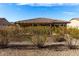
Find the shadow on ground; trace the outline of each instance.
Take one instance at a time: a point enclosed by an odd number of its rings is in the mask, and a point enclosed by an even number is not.
[[[52,50],[52,49],[56,51],[60,51],[67,50],[68,49],[67,45],[61,45],[63,44],[57,45],[47,45],[41,48],[39,48],[34,45],[12,45],[11,43],[11,45],[0,47],[0,49],[7,49],[8,48],[13,49],[26,50],[36,50],[43,49],[47,49]]]

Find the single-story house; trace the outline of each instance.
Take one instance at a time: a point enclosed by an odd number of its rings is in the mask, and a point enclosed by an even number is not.
[[[15,22],[15,24],[18,24],[23,27],[32,26],[57,26],[55,27],[62,26],[66,26],[68,22],[69,23],[71,22],[68,21],[55,19],[45,18],[35,18],[33,19],[23,20]]]
[[[73,18],[71,19],[69,24],[67,24],[68,27],[77,28],[79,28],[79,18]]]

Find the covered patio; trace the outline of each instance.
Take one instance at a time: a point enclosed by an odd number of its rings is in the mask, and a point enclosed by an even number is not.
[[[62,26],[66,26],[68,22],[69,24],[70,22],[62,20],[55,19],[43,18],[36,18],[34,19],[24,20],[15,22],[15,24],[18,24],[22,27],[35,26],[46,26],[55,27],[53,26],[57,27]]]

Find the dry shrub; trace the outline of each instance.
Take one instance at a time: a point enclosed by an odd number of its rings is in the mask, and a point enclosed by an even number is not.
[[[31,29],[33,34],[42,35],[50,35],[50,27],[44,26],[35,26],[37,27],[32,27],[32,29]]]
[[[53,28],[52,32],[52,36],[54,41],[57,42],[61,42],[66,41],[65,34],[67,34],[66,29],[66,27],[60,27],[62,26],[58,27],[53,27],[52,30]]]
[[[33,44],[39,48],[40,48],[44,47],[45,41],[46,43],[47,37],[46,39],[47,36],[42,35],[44,36],[40,35],[34,35],[32,38],[32,40]]]
[[[38,47],[43,47],[45,43],[46,42],[48,37],[49,37],[51,31],[51,36],[50,36],[52,41],[53,38],[54,42],[59,42],[66,41],[65,35],[66,33],[66,29],[65,31],[66,27],[53,27],[51,28],[47,26],[37,26],[35,27],[29,27],[25,29],[33,35],[31,40],[35,46],[36,45]],[[55,34],[57,35],[52,35]]]
[[[68,42],[70,42],[68,44],[69,48],[77,48],[77,45],[76,45],[79,38],[79,29],[77,28],[71,28],[73,27],[67,29],[69,36]]]
[[[68,33],[72,38],[79,39],[79,29],[77,28],[68,28],[67,31],[68,29]]]
[[[0,30],[0,45],[3,46],[7,46],[8,42],[8,32],[4,29],[5,30]]]
[[[42,48],[44,45],[50,32],[49,33],[49,28],[47,27],[38,26],[36,27],[32,27],[31,31],[32,30],[33,37],[32,35],[32,40],[33,44],[39,48]]]
[[[29,41],[30,37],[29,39],[29,34],[27,34],[26,30],[24,28],[16,27],[18,26],[14,27],[16,28],[10,27],[5,28],[9,30],[6,31],[8,31],[9,37],[8,38],[10,42],[12,41],[13,43],[13,41],[17,42],[28,41]]]
[[[16,26],[7,26],[7,28],[6,26],[4,30],[0,30],[0,46],[1,44],[6,45],[10,42],[13,41],[11,42],[16,41],[16,42],[19,41],[17,42],[27,41],[32,42],[35,46],[39,47],[39,48],[44,46],[45,42],[46,42],[48,37],[50,34],[51,31],[51,38],[52,36],[51,41],[53,38],[54,42],[59,42],[68,41],[69,46],[72,46],[71,42],[73,41],[70,41],[74,39],[72,38],[79,39],[79,29],[75,28],[68,28],[68,29],[65,27],[60,27],[62,26],[57,27],[53,27],[51,28],[47,26],[34,26],[23,28]],[[68,35],[70,36],[67,36]]]

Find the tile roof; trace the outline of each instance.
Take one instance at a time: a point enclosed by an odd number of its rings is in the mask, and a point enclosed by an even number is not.
[[[19,21],[15,22],[16,23],[68,23],[68,21],[60,20],[56,19],[44,18],[33,18],[35,19],[31,19]]]

